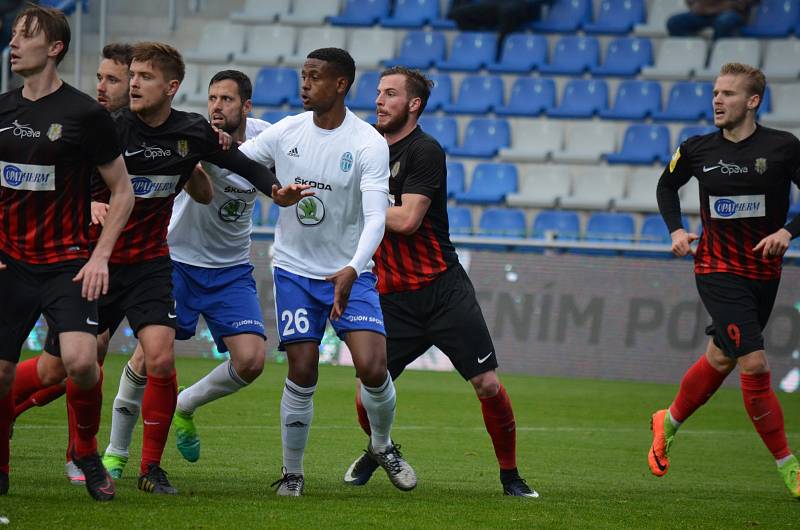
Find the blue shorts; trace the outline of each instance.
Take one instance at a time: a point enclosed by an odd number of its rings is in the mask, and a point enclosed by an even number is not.
[[[313,341],[319,344],[324,334],[326,323],[333,305],[334,293],[334,285],[328,281],[308,278],[274,267],[274,283],[277,321],[281,347],[287,343]],[[377,278],[374,274],[367,272],[360,275],[353,284],[348,303],[344,313],[339,319],[331,323],[338,336],[343,339],[345,334],[352,331],[372,331],[385,336],[384,323],[378,293],[376,288]]]
[[[206,268],[173,261],[173,280],[174,298],[176,302],[177,325],[176,336],[177,340],[186,340],[194,336],[200,313],[202,314],[220,352],[229,351],[222,338],[247,333],[259,335],[266,339],[262,313],[254,279],[252,274],[253,265],[245,264],[221,268]]]

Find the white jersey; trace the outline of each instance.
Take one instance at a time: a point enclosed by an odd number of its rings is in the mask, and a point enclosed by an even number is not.
[[[204,168],[211,178],[214,199],[206,206],[195,201],[183,190],[176,196],[172,215],[168,229],[168,243],[172,260],[200,267],[219,268],[249,263],[250,249],[250,237],[252,229],[252,211],[258,194],[254,186],[241,176],[209,163],[203,163]],[[271,125],[267,122],[256,119],[246,118],[246,139],[253,138]]]
[[[305,198],[294,206],[281,208],[275,232],[274,264],[287,271],[310,278],[321,279],[334,273],[346,266],[354,256],[364,224],[361,193],[367,191],[376,191],[388,194],[389,168],[389,150],[385,140],[374,128],[347,110],[343,123],[333,131],[320,128],[313,123],[313,111],[283,119],[240,147],[241,151],[250,158],[266,165],[275,165],[277,178],[283,186],[294,183],[311,185],[314,196]],[[372,270],[373,262],[369,262],[359,273]]]

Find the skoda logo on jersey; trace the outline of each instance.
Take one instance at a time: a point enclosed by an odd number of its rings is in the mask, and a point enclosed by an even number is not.
[[[247,206],[246,202],[240,199],[230,199],[221,206],[218,212],[220,219],[225,222],[235,222],[239,220],[245,212]]]
[[[7,165],[3,170],[3,176],[9,186],[15,187],[19,186],[22,182],[23,175],[23,171],[19,167],[12,165]]]
[[[353,163],[353,155],[349,152],[345,152],[342,156],[340,160],[340,167],[343,172],[348,172],[351,170]]]
[[[325,214],[325,209],[324,204],[317,196],[310,196],[302,199],[296,206],[296,212],[298,220],[302,225],[311,226],[321,223]]]

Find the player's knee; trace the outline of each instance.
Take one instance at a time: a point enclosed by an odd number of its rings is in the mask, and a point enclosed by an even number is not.
[[[739,359],[737,364],[741,373],[751,375],[769,372],[769,367],[766,356],[763,351],[757,351],[744,356]]]
[[[476,393],[479,398],[489,398],[495,396],[499,391],[500,383],[494,371],[489,371],[474,377],[470,381],[474,388]]]
[[[385,364],[381,365],[371,366],[365,370],[360,371],[358,375],[359,378],[363,384],[369,387],[379,387],[385,383],[388,376]]]
[[[89,388],[96,384],[99,370],[96,360],[93,356],[83,356],[77,359],[73,359],[66,368],[66,374],[73,382],[81,388]]]
[[[49,364],[43,368],[45,369],[39,371],[40,380],[43,387],[46,387],[61,383],[66,378],[67,374],[66,370],[62,364]]]
[[[236,359],[232,361],[236,373],[245,381],[250,383],[258,377],[262,373],[265,360],[265,356],[263,352],[254,352],[253,354]]]
[[[151,375],[157,377],[170,377],[175,371],[174,353],[170,350],[168,351],[160,352],[150,355],[146,355],[145,360],[146,371],[147,375]]]

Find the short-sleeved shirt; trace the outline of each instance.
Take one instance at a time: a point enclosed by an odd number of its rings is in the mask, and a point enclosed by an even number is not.
[[[449,236],[449,224],[447,214],[447,197],[445,153],[437,141],[418,127],[408,135],[390,146],[390,174],[389,187],[396,206],[401,206],[403,193],[424,195],[430,199],[431,203],[417,231],[410,236],[387,231],[375,255],[376,272],[379,279],[378,289],[381,294],[419,289],[429,284],[441,274],[458,263],[458,258]]]
[[[239,149],[248,157],[269,166],[274,164],[277,178],[283,184],[309,184],[316,195],[303,199],[293,206],[280,209],[275,235],[274,262],[277,267],[307,278],[322,279],[338,271],[348,264],[355,254],[364,225],[362,206],[362,192],[377,191],[388,194],[389,168],[389,151],[385,140],[374,128],[347,110],[345,118],[340,126],[332,130],[318,128],[313,121],[313,111],[285,118],[268,128],[254,139],[244,143]],[[360,273],[373,269],[370,261]]]
[[[203,167],[212,178],[213,198],[210,204],[201,204],[193,200],[185,190],[177,195],[168,230],[168,241],[172,260],[198,267],[219,268],[249,263],[250,251],[250,236],[252,229],[252,213],[257,197],[257,189],[241,176],[212,164],[203,163]],[[245,139],[253,138],[268,127],[270,123],[247,117]]]
[[[791,133],[759,126],[750,137],[738,142],[729,141],[719,132],[689,138],[679,147],[659,180],[659,205],[670,232],[681,227],[679,205],[662,192],[666,189],[676,190],[694,176],[699,182],[700,205],[703,233],[695,255],[695,273],[700,274],[725,272],[755,279],[772,279],[780,277],[782,257],[773,256],[766,259],[752,250],[760,240],[785,226],[790,202],[790,186],[792,182],[800,185],[800,141]],[[787,228],[796,237],[800,228],[794,220]]]
[[[85,259],[89,257],[88,238],[92,176],[97,166],[109,163],[120,155],[120,146],[114,125],[106,110],[91,98],[64,82],[56,91],[35,101],[24,99],[21,88],[0,96],[0,250],[15,259],[32,264],[56,263],[76,259]]]

